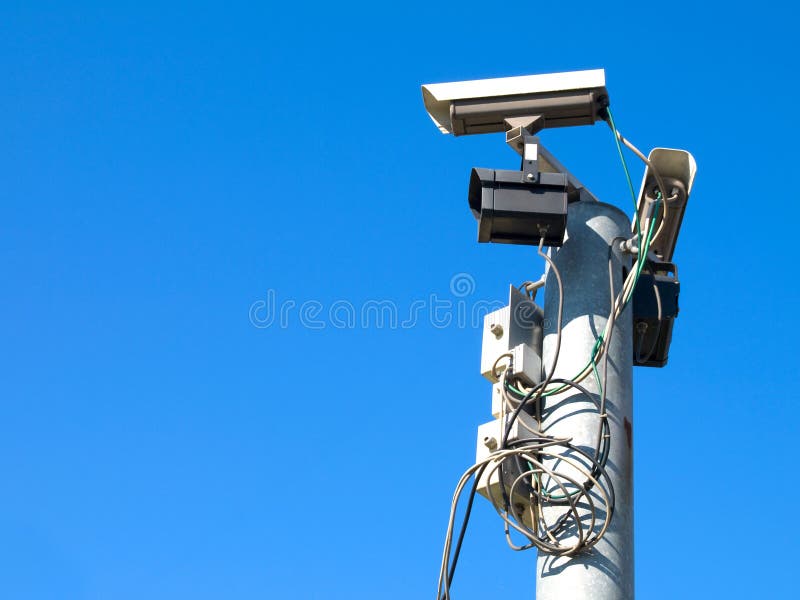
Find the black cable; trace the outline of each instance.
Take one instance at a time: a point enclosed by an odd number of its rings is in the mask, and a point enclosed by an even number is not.
[[[440,600],[449,600],[449,589],[452,583],[457,565],[461,549],[468,525],[478,485],[481,477],[487,466],[486,464],[478,470],[474,476],[474,481],[470,493],[465,513],[462,522],[458,538],[445,582],[443,593]]]

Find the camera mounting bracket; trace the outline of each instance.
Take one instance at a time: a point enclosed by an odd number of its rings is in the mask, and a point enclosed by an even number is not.
[[[562,173],[567,177],[569,202],[582,201],[599,201],[596,197],[541,144],[535,135],[545,127],[544,117],[540,115],[510,117],[505,119],[506,130],[506,143],[522,157],[522,170],[527,178],[529,172],[533,172],[534,178],[530,181],[537,181],[540,173]],[[531,164],[531,160],[535,160],[535,164]],[[528,148],[533,144],[535,148]],[[528,158],[535,155],[534,159]]]

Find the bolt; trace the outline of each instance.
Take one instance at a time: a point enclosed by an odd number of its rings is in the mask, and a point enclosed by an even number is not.
[[[638,254],[638,248],[635,244],[635,240],[633,238],[620,242],[619,249],[622,253],[631,254]]]
[[[533,173],[528,173],[526,177],[527,177],[528,180],[532,181],[536,178],[535,177]]]

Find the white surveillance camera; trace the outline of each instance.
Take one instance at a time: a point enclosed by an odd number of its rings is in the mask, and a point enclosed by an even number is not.
[[[528,122],[536,129],[592,124],[600,118],[608,100],[603,69],[592,70],[423,85],[422,92],[426,109],[432,119],[442,132],[463,135],[507,131],[513,123]]]
[[[661,191],[661,197],[666,204],[665,216],[662,232],[651,246],[651,250],[661,262],[671,262],[686,207],[697,169],[695,159],[688,151],[664,148],[655,148],[650,153],[648,158],[652,167],[648,166],[643,177],[638,202],[641,228],[645,226],[643,210],[645,203],[654,201],[660,189],[656,171],[666,189]]]

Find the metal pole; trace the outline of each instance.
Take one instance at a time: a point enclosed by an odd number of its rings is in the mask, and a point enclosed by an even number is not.
[[[572,557],[540,553],[537,562],[536,600],[632,600],[634,596],[632,464],[632,311],[630,305],[615,322],[609,348],[606,404],[611,436],[610,454],[606,468],[616,496],[613,518],[603,538],[591,549]],[[621,253],[615,240],[630,237],[630,219],[617,208],[600,202],[575,202],[568,207],[567,239],[561,248],[552,250],[552,257],[561,274],[564,288],[563,324],[560,355],[555,373],[556,378],[572,379],[586,366],[597,336],[603,331],[610,312],[609,256],[611,258],[615,294],[619,293],[624,275],[631,269],[631,258]],[[592,452],[597,439],[598,411],[586,398],[572,390],[545,400],[543,428],[549,435],[571,437],[573,444]],[[545,369],[550,369],[556,339],[558,286],[551,270],[547,279],[545,299],[545,335],[543,351]],[[589,375],[581,384],[594,394],[600,393],[594,377]],[[558,506],[544,510],[545,517],[556,518]]]

